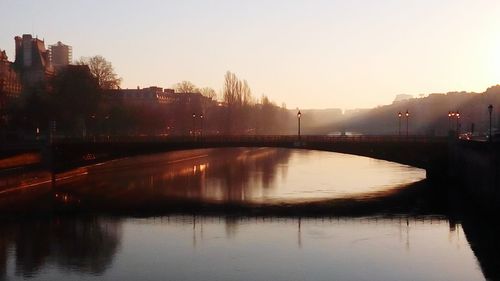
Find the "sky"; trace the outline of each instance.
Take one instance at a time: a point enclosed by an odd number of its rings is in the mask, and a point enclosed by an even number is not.
[[[223,86],[224,74],[228,71],[234,72],[239,78],[247,80],[256,99],[265,95],[278,104],[285,103],[288,108],[366,108],[391,103],[397,94],[417,95],[462,90],[480,92],[493,85],[500,84],[500,0],[342,0],[255,0],[251,1],[223,0],[187,0],[167,1],[163,0],[119,1],[85,0],[62,1],[58,0],[1,0],[2,14],[0,18],[0,49],[5,50],[10,59],[14,60],[14,36],[29,33],[45,40],[46,46],[60,41],[73,47],[73,59],[101,54],[112,63],[117,74],[123,78],[122,88],[157,86],[170,89],[177,82],[188,80],[200,87],[211,87],[220,92]]]

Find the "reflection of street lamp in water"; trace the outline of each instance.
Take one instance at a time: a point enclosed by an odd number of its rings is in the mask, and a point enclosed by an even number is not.
[[[301,135],[301,123],[300,125],[301,114],[300,109],[297,114],[298,124],[298,137],[300,141]]]

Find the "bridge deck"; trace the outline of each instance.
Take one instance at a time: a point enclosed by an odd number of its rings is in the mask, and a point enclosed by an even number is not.
[[[250,135],[238,136],[232,135],[227,136],[165,137],[114,137],[78,139],[57,139],[53,142],[51,154],[52,163],[59,167],[78,166],[123,157],[143,154],[185,149],[225,147],[274,147],[312,149],[352,154],[397,162],[422,168],[427,168],[433,163],[444,164],[447,158],[448,146],[447,138],[434,138],[418,136],[401,137],[397,136],[312,136],[308,135],[299,137],[286,135],[275,136],[257,135]]]

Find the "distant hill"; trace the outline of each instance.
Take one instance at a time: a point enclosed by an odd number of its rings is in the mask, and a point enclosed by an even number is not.
[[[329,119],[330,123],[321,119],[310,133],[324,134],[336,131],[348,131],[374,135],[385,134],[398,134],[399,121],[398,112],[406,113],[407,109],[409,113],[408,126],[409,134],[446,136],[449,129],[457,129],[457,118],[448,118],[448,111],[460,111],[459,127],[461,132],[471,131],[473,125],[475,132],[486,133],[489,126],[488,104],[492,104],[494,108],[492,116],[494,128],[498,128],[500,124],[500,85],[489,87],[484,93],[462,92],[434,93],[422,98],[413,98],[401,101],[367,110],[350,111],[340,115],[328,115],[313,111],[315,120],[321,118]],[[401,133],[406,134],[406,120],[403,113],[401,120]]]
[[[395,100],[392,102],[395,103],[403,101],[409,100],[413,98],[413,96],[408,94],[398,94],[400,95],[396,95]]]

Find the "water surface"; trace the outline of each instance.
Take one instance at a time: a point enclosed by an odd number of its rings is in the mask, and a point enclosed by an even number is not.
[[[387,219],[375,218],[302,219],[203,217],[170,216],[144,219],[62,219],[39,222],[15,223],[2,227],[3,236],[1,245],[4,252],[3,273],[10,280],[21,280],[28,277],[38,280],[305,280],[369,280],[373,281],[426,280],[485,280],[460,224],[452,225],[445,219],[428,217],[424,219],[402,218]],[[28,231],[36,231],[38,235],[34,236]]]
[[[80,176],[65,180],[58,183],[60,190],[76,192],[81,196],[119,201],[123,203],[134,201],[134,205],[141,202],[175,199],[209,202],[250,203],[288,203],[361,196],[371,196],[421,180],[425,178],[424,170],[395,163],[352,155],[328,152],[271,148],[230,148],[226,149],[207,149],[172,152],[154,155],[128,158],[86,168]]]
[[[22,211],[25,216],[2,219],[0,226],[0,279],[13,280],[368,280],[485,280],[484,274],[491,280],[498,280],[498,225],[493,221],[483,222],[482,218],[465,218],[463,222],[433,210],[416,211],[434,201],[433,194],[409,191],[420,188],[425,175],[423,170],[390,162],[337,153],[274,148],[232,148],[180,151],[121,159],[57,174],[53,185],[49,173],[41,171],[0,178],[0,209],[4,215]],[[375,201],[385,213],[373,212],[368,208],[361,214],[331,212],[329,208],[319,217],[306,219],[310,208],[320,202],[331,204],[352,198],[358,204],[368,198],[379,198]],[[292,212],[291,217],[254,216],[252,212],[260,205],[270,205],[271,215],[276,206],[306,206]],[[216,217],[203,212],[205,204],[250,206],[244,217],[230,209],[222,208]],[[150,215],[144,208],[154,206],[163,212]],[[118,210],[133,211],[142,218],[130,217],[128,212],[107,212]],[[176,216],[166,207],[177,203]],[[197,208],[189,208],[191,202],[198,202]],[[402,200],[394,200],[399,194],[405,194]],[[387,208],[395,203],[396,208]]]

